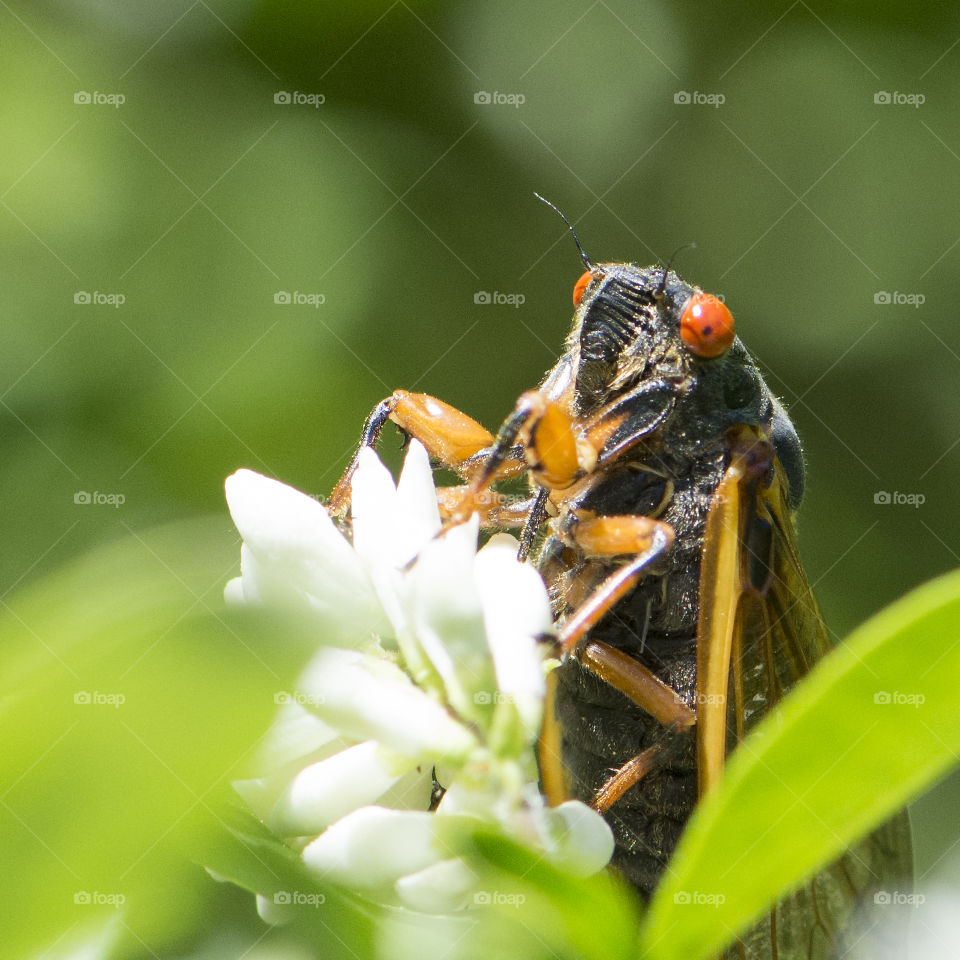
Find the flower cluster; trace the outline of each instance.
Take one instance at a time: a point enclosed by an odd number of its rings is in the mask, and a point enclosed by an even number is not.
[[[363,450],[352,483],[352,543],[341,533],[320,502],[276,481],[242,469],[226,480],[226,497],[242,539],[241,576],[226,585],[227,602],[288,607],[307,615],[319,649],[282,706],[265,751],[264,776],[237,784],[238,790],[275,833],[301,845],[304,862],[319,875],[381,901],[427,912],[448,912],[469,903],[476,878],[470,864],[448,844],[452,823],[481,821],[573,873],[585,875],[603,868],[612,853],[613,840],[603,819],[578,801],[548,809],[538,791],[535,747],[543,709],[546,666],[537,640],[553,629],[545,586],[534,567],[517,561],[517,540],[500,533],[478,551],[478,521],[442,529],[429,459],[422,445],[413,441],[397,484],[372,450]],[[434,772],[446,790],[434,813],[429,812]]]

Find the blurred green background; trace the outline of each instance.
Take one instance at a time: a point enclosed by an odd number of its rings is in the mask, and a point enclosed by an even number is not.
[[[593,259],[660,262],[688,240],[677,267],[688,279],[727,298],[742,337],[791,411],[808,453],[808,490],[800,525],[802,553],[829,623],[838,637],[915,584],[959,564],[960,344],[954,306],[960,296],[960,114],[960,10],[947,4],[667,3],[353,2],[159,0],[152,4],[13,0],[0,6],[3,151],[0,155],[3,339],[0,405],[5,512],[0,586],[5,596],[92,546],[177,518],[217,512],[225,546],[237,541],[221,497],[223,477],[244,465],[318,495],[329,493],[373,404],[399,385],[434,393],[493,427],[556,358],[569,322],[571,288],[583,269],[560,221],[532,197],[538,190],[568,213]],[[959,873],[956,778],[915,807],[921,880]],[[875,502],[879,492],[922,495],[923,505]],[[96,502],[93,494],[122,495],[122,506]]]

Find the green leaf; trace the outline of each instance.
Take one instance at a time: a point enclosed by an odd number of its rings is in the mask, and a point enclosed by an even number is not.
[[[719,787],[696,811],[648,913],[642,937],[645,958],[697,960],[710,956],[772,903],[927,788],[958,761],[960,741],[960,571],[921,586],[858,628],[810,674],[737,750]],[[681,902],[689,891],[724,895],[724,902],[699,905]]]
[[[483,882],[497,885],[497,889],[486,891],[489,903],[532,933],[539,946],[548,948],[546,956],[567,956],[595,960],[634,957],[639,918],[639,904],[633,890],[613,875],[604,873],[586,878],[574,877],[555,868],[527,849],[497,834],[481,829],[474,832],[472,843],[476,854],[488,862],[493,869]],[[530,956],[529,952],[516,951],[514,956]]]
[[[368,903],[335,888],[321,883],[306,867],[297,853],[270,833],[260,822],[238,809],[225,811],[221,822],[225,829],[197,845],[194,855],[221,880],[228,881],[268,900],[284,915],[284,921],[293,925],[306,936],[315,955],[329,957],[368,957],[374,954],[375,921],[383,911]]]
[[[32,956],[70,930],[122,918],[120,926],[154,950],[201,922],[211,884],[190,858],[198,840],[218,831],[230,780],[243,774],[276,710],[276,693],[290,689],[310,647],[301,625],[238,614],[223,606],[222,586],[236,564],[236,547],[228,543],[232,561],[226,560],[223,540],[207,524],[184,524],[123,540],[83,558],[6,601],[0,621],[0,795],[0,829],[7,859],[18,869],[0,872],[0,894],[7,916],[18,920],[5,931],[5,949],[12,956]]]

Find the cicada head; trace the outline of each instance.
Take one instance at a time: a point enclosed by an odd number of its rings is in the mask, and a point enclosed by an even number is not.
[[[696,450],[723,443],[731,428],[743,425],[761,429],[773,444],[788,482],[790,506],[798,506],[803,488],[803,459],[797,434],[786,412],[767,385],[757,365],[736,334],[733,313],[722,299],[687,283],[676,272],[660,267],[643,267],[629,263],[592,264],[574,286],[575,317],[567,345],[575,373],[574,394],[578,411],[585,414],[612,402],[646,381],[667,383],[674,396],[673,410],[660,429],[661,436],[676,449]]]

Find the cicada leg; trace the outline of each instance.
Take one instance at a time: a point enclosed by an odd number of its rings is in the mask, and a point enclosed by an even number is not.
[[[575,432],[572,419],[558,404],[537,391],[530,391],[520,395],[513,411],[500,428],[493,447],[482,468],[470,483],[476,491],[482,490],[495,479],[501,466],[513,453],[519,445],[527,468],[540,486],[549,490],[564,489],[593,468],[596,462],[596,451],[579,438]]]
[[[541,488],[539,492],[533,499],[520,536],[520,546],[518,552],[518,559],[522,562],[527,560],[531,550],[538,531],[541,525],[547,519],[547,503],[550,491],[546,488]]]
[[[604,813],[632,787],[642,779],[652,769],[657,758],[662,753],[660,744],[654,744],[630,760],[614,773],[595,794],[590,805],[600,813]]]
[[[529,521],[536,504],[537,498],[512,496],[489,489],[478,494],[473,493],[468,484],[445,487],[438,487],[436,491],[441,518],[445,521],[454,521],[471,510],[479,515],[481,528],[506,529],[524,527]]]
[[[575,656],[582,666],[621,692],[670,731],[679,732],[693,726],[697,716],[677,695],[675,691],[645,666],[627,654],[605,643],[587,639],[590,629],[633,589],[647,570],[672,544],[674,536],[671,526],[647,517],[630,515],[585,518],[570,514],[561,525],[560,533],[589,558],[599,558],[633,554],[633,559],[606,577],[563,625],[558,638],[561,650],[566,654]],[[593,806],[602,813],[650,771],[660,748],[655,746],[638,754],[612,775],[594,797]],[[541,767],[550,769],[549,778],[551,803],[557,799],[555,784],[559,781],[556,756],[545,756],[546,751],[557,752],[556,736],[541,743]]]
[[[634,588],[648,567],[669,549],[674,539],[674,533],[669,525],[645,516],[632,515],[595,517],[580,512],[568,515],[560,523],[559,534],[589,558],[608,558],[632,555],[632,559],[608,575],[563,625],[560,635],[561,650],[566,653],[572,652],[591,629],[626,595]]]
[[[332,492],[328,505],[332,515],[344,516],[350,499],[352,477],[356,469],[361,449],[376,446],[386,420],[392,420],[405,434],[420,441],[434,460],[470,480],[489,458],[480,455],[494,444],[494,436],[479,423],[450,405],[429,395],[398,390],[375,406],[365,423],[358,450]],[[494,480],[521,473],[525,468],[522,462],[505,455],[500,459]]]

